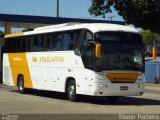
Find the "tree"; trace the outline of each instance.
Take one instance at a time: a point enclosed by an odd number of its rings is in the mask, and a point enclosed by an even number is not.
[[[157,34],[153,33],[149,30],[146,30],[141,32],[145,46],[153,46],[153,42],[154,44],[157,40],[158,42],[158,40],[160,36]]]
[[[110,13],[112,12],[112,8],[113,8],[117,11],[119,15],[123,17],[123,18],[127,24],[132,24],[136,27],[140,27],[143,29],[147,29],[151,30],[151,31],[156,33],[160,33],[160,0],[91,0],[92,2],[92,4],[89,9],[90,14],[93,15],[98,16],[103,15],[104,18],[105,16],[105,14]]]
[[[0,31],[0,37],[4,37],[4,32]]]

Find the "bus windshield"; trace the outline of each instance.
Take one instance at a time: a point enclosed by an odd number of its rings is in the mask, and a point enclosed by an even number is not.
[[[96,59],[96,71],[115,70],[127,70],[136,71],[140,71],[144,72],[144,55],[143,42],[141,37],[140,34],[135,33],[119,32],[100,32],[95,34],[96,42],[97,42],[101,44],[101,57]]]

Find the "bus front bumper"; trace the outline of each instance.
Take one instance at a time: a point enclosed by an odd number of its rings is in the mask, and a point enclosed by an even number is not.
[[[93,84],[89,84],[89,94],[87,95],[96,96],[142,96],[144,92],[144,87],[143,83],[91,83]]]

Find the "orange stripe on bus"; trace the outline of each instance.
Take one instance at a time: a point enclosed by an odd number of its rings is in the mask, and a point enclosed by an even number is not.
[[[27,60],[26,53],[9,53],[8,55],[11,71],[12,77],[14,85],[15,86],[17,86],[17,83],[18,75],[23,75],[24,77],[24,86],[27,88],[32,88],[32,84],[31,77],[29,69]]]
[[[137,80],[138,76],[138,74],[136,73],[109,73],[109,71],[106,75],[106,77],[112,82],[123,83],[127,82],[125,83],[133,83]]]

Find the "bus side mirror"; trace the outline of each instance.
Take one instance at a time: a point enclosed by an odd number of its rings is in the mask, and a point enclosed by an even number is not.
[[[99,44],[96,44],[95,51],[95,56],[98,58],[102,57],[101,56],[101,44],[97,43]]]

